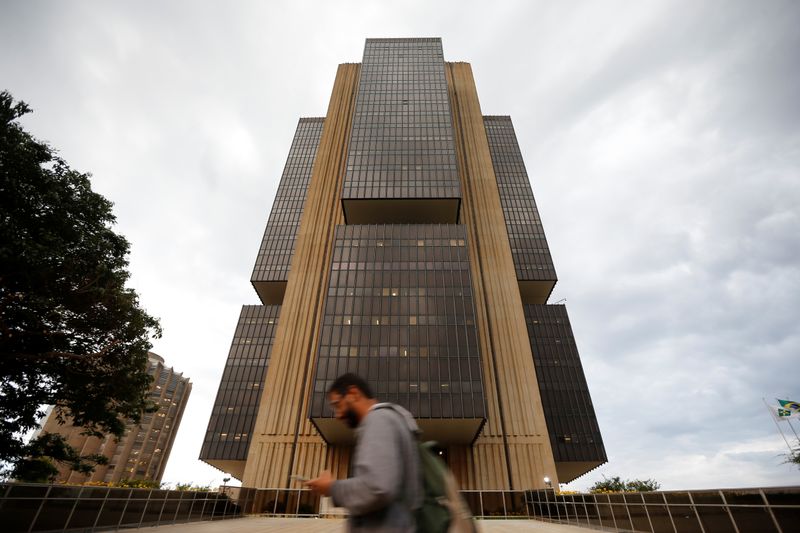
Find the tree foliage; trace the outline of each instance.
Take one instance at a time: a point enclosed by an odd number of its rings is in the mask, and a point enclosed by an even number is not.
[[[798,469],[800,469],[800,440],[798,440],[796,447],[792,448],[790,452],[786,454],[786,463],[791,464],[797,465]]]
[[[69,466],[71,470],[86,474],[90,474],[94,470],[95,466],[108,464],[108,458],[99,454],[92,454],[83,456],[74,448],[67,443],[65,437],[56,433],[46,433],[33,440],[27,447],[27,455],[25,459],[18,462],[13,472],[13,476],[17,481],[36,483],[53,482],[58,473],[57,464],[64,464]]]
[[[597,482],[589,488],[589,492],[593,493],[614,492],[646,492],[658,490],[660,487],[660,483],[653,479],[639,480],[640,479],[628,480],[622,480],[620,476],[615,476],[611,478],[607,478],[603,475],[603,480]]]
[[[27,445],[21,436],[35,427],[44,405],[54,405],[59,420],[85,428],[86,433],[99,436],[105,433],[122,435],[127,418],[137,422],[148,405],[147,394],[151,378],[145,370],[151,337],[160,335],[159,322],[140,307],[136,293],[127,287],[129,242],[111,229],[115,221],[111,202],[91,189],[89,175],[75,171],[46,144],[26,133],[17,120],[31,110],[24,102],[15,102],[7,91],[0,93],[0,359],[0,461],[13,464],[54,451],[54,442],[44,435]]]

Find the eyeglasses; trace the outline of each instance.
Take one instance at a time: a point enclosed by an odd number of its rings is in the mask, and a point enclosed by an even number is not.
[[[342,396],[337,399],[329,401],[329,405],[332,411],[337,412],[338,409],[344,398],[343,396]]]

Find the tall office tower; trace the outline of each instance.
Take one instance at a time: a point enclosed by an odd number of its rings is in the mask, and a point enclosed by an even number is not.
[[[67,438],[67,442],[84,454],[101,454],[109,458],[109,464],[98,466],[91,475],[77,473],[64,466],[60,467],[57,482],[78,483],[93,481],[118,482],[122,479],[144,479],[157,481],[161,480],[192,386],[188,378],[166,366],[162,357],[152,352],[148,354],[148,372],[153,378],[148,398],[158,406],[157,412],[144,414],[140,423],[128,423],[122,437],[118,441],[112,434],[102,438],[81,435],[83,429],[69,424],[59,424],[52,410],[40,431],[61,434]]]
[[[339,374],[354,371],[368,380],[381,400],[399,403],[414,413],[426,439],[435,440],[464,489],[524,489],[545,487],[544,477],[566,483],[607,460],[565,307],[546,304],[557,278],[510,118],[482,115],[469,63],[445,63],[440,39],[367,39],[362,63],[339,65],[326,117],[300,119],[251,280],[263,304],[243,307],[202,448],[201,459],[237,477],[248,487],[285,487],[292,473],[313,476],[326,467],[342,478],[348,473],[354,433],[334,419],[326,400],[326,390]]]

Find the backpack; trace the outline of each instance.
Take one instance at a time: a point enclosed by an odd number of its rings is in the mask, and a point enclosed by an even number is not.
[[[458,485],[453,474],[442,460],[432,451],[436,444],[432,441],[426,442],[419,442],[416,435],[412,435],[417,444],[422,482],[423,494],[421,507],[415,510],[416,530],[420,533],[476,533],[477,529],[469,507],[459,492]],[[392,407],[392,404],[384,404],[380,407]]]
[[[433,451],[436,442],[418,442],[420,461],[420,468],[423,480],[423,500],[422,505],[416,512],[417,531],[421,533],[473,533],[477,531],[475,523],[468,506],[459,492],[457,483],[453,474],[442,460]]]

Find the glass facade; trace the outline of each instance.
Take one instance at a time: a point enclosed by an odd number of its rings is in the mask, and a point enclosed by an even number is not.
[[[556,274],[528,176],[510,117],[506,116],[484,116],[484,123],[497,182],[517,277],[523,288],[523,299],[532,303],[544,303],[557,279]],[[526,298],[525,282],[547,282],[538,284],[538,297]]]
[[[524,310],[545,417],[556,462],[593,461],[603,462],[607,460],[597,420],[566,309],[564,305],[548,305],[526,304]]]
[[[242,309],[222,377],[199,458],[215,466],[218,461],[245,461],[268,366],[271,349],[281,305],[244,305]]]
[[[263,303],[268,304],[277,304],[281,302],[294,250],[297,232],[299,227],[312,170],[324,123],[324,118],[300,118],[270,214],[256,261],[251,280]]]
[[[333,414],[327,404],[326,391],[336,377],[346,372],[356,372],[369,382],[380,400],[397,403],[409,409],[419,419],[482,419],[472,426],[474,433],[460,439],[472,442],[485,414],[480,352],[478,346],[465,228],[461,225],[352,225],[336,227],[330,279],[319,346],[311,412],[312,419],[332,418]]]
[[[342,195],[347,223],[386,222],[387,209],[392,209],[391,205],[383,204],[379,222],[371,219],[374,214],[364,215],[363,204],[353,200],[452,199],[439,204],[420,218],[437,217],[433,222],[456,222],[461,192],[455,152],[453,131],[444,65],[441,39],[368,39],[366,43],[353,123]],[[407,220],[392,220],[388,222],[422,222],[412,218],[407,207],[391,214]]]

